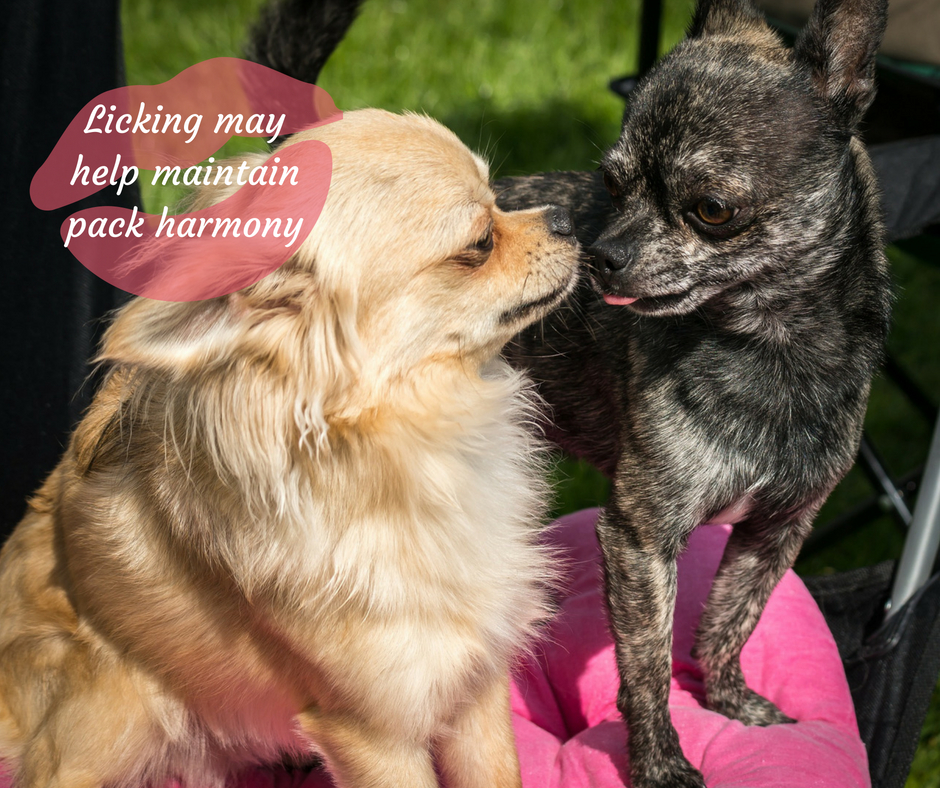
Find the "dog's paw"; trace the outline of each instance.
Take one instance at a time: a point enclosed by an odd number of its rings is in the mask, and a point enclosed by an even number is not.
[[[676,758],[654,764],[645,764],[645,768],[641,771],[634,770],[630,777],[633,788],[706,788],[702,774],[697,770],[684,758]]]
[[[746,725],[759,726],[766,726],[776,724],[787,724],[797,722],[780,711],[775,704],[745,686],[742,690],[734,693],[709,695],[709,707],[729,718],[741,721]]]

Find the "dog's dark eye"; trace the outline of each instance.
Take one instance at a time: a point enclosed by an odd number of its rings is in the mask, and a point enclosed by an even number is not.
[[[603,179],[604,185],[611,197],[616,198],[620,195],[619,187],[610,173],[605,171],[603,174]]]
[[[738,209],[724,204],[709,197],[698,202],[694,207],[696,217],[706,224],[712,226],[719,226],[727,223],[734,218],[738,211]]]
[[[494,243],[493,238],[492,227],[486,229],[486,233],[479,239],[476,242],[473,246],[474,249],[483,252],[488,252],[492,251]]]
[[[493,226],[489,226],[483,235],[466,247],[452,259],[461,266],[465,268],[478,268],[487,262],[494,247]]]

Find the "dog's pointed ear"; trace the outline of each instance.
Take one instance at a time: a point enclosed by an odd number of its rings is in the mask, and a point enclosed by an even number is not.
[[[710,35],[734,35],[743,33],[749,29],[768,32],[766,22],[749,0],[699,0],[688,33],[688,38],[697,38]]]
[[[849,131],[854,131],[875,96],[875,57],[882,40],[887,20],[888,0],[817,0],[810,19],[795,45],[796,57],[810,69],[815,88],[830,109],[834,120]]]
[[[244,331],[242,310],[239,303],[240,295],[236,294],[204,301],[184,302],[163,302],[140,298],[132,301],[119,312],[105,334],[98,361],[147,368],[155,368],[180,372],[201,365],[222,355],[237,342],[239,335]]]

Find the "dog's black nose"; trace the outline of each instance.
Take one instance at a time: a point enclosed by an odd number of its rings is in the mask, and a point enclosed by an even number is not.
[[[551,206],[548,215],[548,221],[551,232],[558,235],[569,236],[573,233],[573,224],[570,215],[566,209],[560,206]]]
[[[617,244],[610,244],[602,242],[592,246],[588,251],[594,262],[595,270],[600,273],[621,271],[627,266],[630,260],[630,254],[624,246]]]

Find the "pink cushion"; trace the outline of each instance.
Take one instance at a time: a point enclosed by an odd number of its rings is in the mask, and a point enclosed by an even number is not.
[[[835,643],[817,606],[797,576],[789,571],[772,595],[760,623],[742,652],[742,667],[749,686],[777,704],[797,724],[750,728],[703,708],[704,694],[701,672],[690,654],[696,626],[731,527],[711,524],[696,530],[678,564],[678,593],[674,631],[671,712],[686,757],[701,770],[709,788],[781,788],[870,786],[865,748],[859,738],[852,701]],[[615,706],[618,683],[613,644],[607,628],[600,569],[600,554],[593,530],[597,511],[579,512],[561,519],[550,538],[564,549],[571,564],[560,610],[543,642],[516,673],[513,686],[513,710],[525,788],[615,788],[627,784],[626,731]]]
[[[852,702],[836,646],[819,610],[798,577],[789,571],[773,594],[758,627],[742,653],[742,666],[749,686],[776,703],[797,724],[750,728],[703,708],[702,676],[690,653],[694,630],[731,527],[711,524],[697,529],[680,561],[673,655],[671,711],[685,754],[703,773],[709,788],[852,788],[871,786],[864,746],[859,739]],[[626,731],[615,705],[618,681],[612,640],[608,632],[600,573],[600,556],[593,529],[597,510],[585,510],[560,519],[549,535],[550,541],[562,548],[569,561],[560,609],[546,636],[514,673],[512,703],[524,788],[618,788],[629,784],[625,751]],[[230,788],[331,788],[334,783],[321,771],[290,774],[281,769],[255,769],[241,776]],[[0,777],[0,788],[10,788],[9,778]]]

